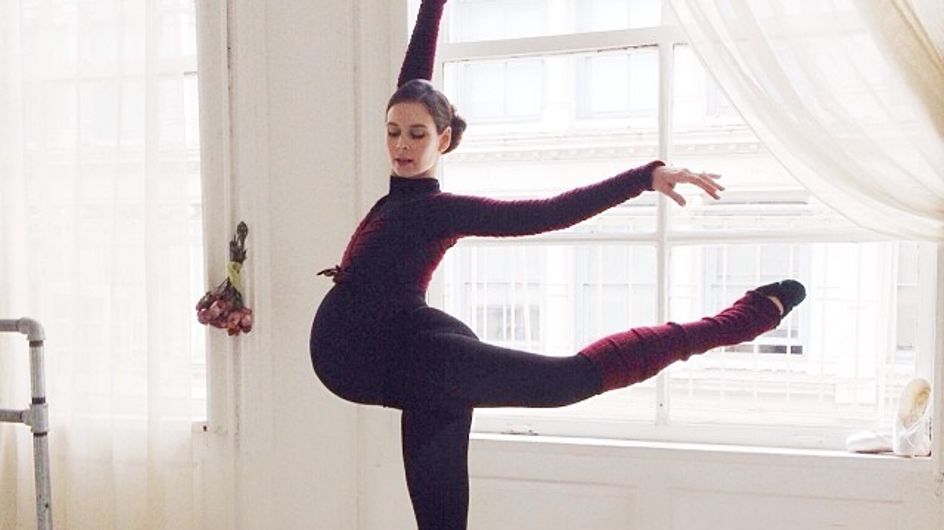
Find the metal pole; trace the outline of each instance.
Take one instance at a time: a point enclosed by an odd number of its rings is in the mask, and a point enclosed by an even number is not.
[[[50,470],[48,447],[48,406],[46,402],[45,391],[43,353],[43,340],[30,341],[32,401],[30,407],[31,426],[34,438],[34,465],[37,511],[37,522],[39,530],[52,530]]]
[[[31,390],[31,403],[29,409],[25,411],[0,410],[0,421],[9,421],[20,422],[30,426],[33,434],[33,450],[37,513],[37,530],[52,530],[50,471],[48,448],[48,407],[46,402],[43,355],[44,331],[40,323],[31,319],[23,318],[18,320],[0,320],[0,332],[18,332],[27,336],[30,350]]]

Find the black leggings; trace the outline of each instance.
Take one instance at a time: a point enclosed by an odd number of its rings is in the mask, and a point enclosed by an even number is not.
[[[556,407],[577,402],[596,394],[600,387],[600,379],[589,360],[579,355],[561,358],[549,357],[507,349],[480,342],[463,323],[434,308],[425,307],[412,312],[412,330],[420,322],[422,330],[405,342],[412,354],[390,367],[387,389],[390,403],[403,410],[401,418],[402,451],[408,487],[419,529],[466,529],[469,488],[467,455],[473,408],[509,406],[538,407]]]
[[[673,362],[717,346],[743,342],[777,326],[781,313],[767,297],[751,291],[720,314],[689,323],[636,328],[604,337],[570,357],[549,357],[495,346],[479,341],[472,330],[458,319],[426,305],[421,294],[374,294],[339,284],[324,299],[313,321],[310,347],[313,366],[321,381],[338,396],[359,403],[393,407],[403,410],[401,427],[403,455],[409,489],[420,530],[465,529],[468,504],[467,450],[473,408],[480,407],[556,407],[575,403],[610,389],[627,386],[651,377]]]
[[[340,397],[362,404],[374,404],[406,410],[411,409],[463,410],[479,407],[557,407],[580,401],[600,392],[600,376],[584,356],[551,357],[500,347],[482,342],[463,322],[437,309],[427,306],[420,295],[400,295],[383,299],[361,294],[350,287],[336,286],[328,294],[319,308],[312,326],[310,349],[314,369],[326,386]]]
[[[357,403],[381,405],[401,409],[402,450],[408,486],[419,529],[466,529],[468,502],[467,454],[473,407],[556,407],[581,401],[600,392],[600,377],[589,360],[579,355],[561,358],[522,352],[480,342],[466,324],[443,312],[425,305],[420,297],[401,296],[402,303],[390,305],[390,299],[372,299],[339,285],[327,295],[314,320],[311,338],[312,362],[319,377],[335,394]]]
[[[574,403],[595,395],[600,387],[600,378],[588,359],[579,355],[560,358],[521,352],[480,342],[464,324],[434,308],[425,307],[413,312],[414,324],[421,323],[424,329],[406,342],[412,354],[391,368],[388,384],[388,398],[403,411],[401,419],[402,450],[408,486],[419,529],[466,529],[469,492],[467,455],[473,408],[509,406],[538,407],[556,407]]]

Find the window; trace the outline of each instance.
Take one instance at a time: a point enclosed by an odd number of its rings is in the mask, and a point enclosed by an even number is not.
[[[489,61],[464,63],[449,69],[450,85],[455,87],[457,95],[465,101],[467,105],[463,112],[465,117],[478,123],[532,121],[540,117],[543,74],[543,60],[519,60]]]
[[[528,238],[464,239],[448,254],[437,275],[430,302],[463,319],[485,340],[546,355],[570,355],[607,333],[668,321],[688,321],[719,311],[751,287],[790,276],[807,284],[809,299],[775,330],[745,344],[723,348],[675,365],[648,381],[560,409],[496,409],[477,412],[474,429],[481,431],[838,448],[848,433],[861,429],[889,430],[901,387],[914,375],[930,378],[934,252],[924,244],[888,240],[853,226],[798,185],[752,133],[673,26],[667,6],[657,0],[597,0],[577,3],[567,0],[502,2],[502,15],[487,15],[499,2],[484,0],[455,0],[448,4],[440,55],[443,89],[470,124],[460,149],[444,159],[442,183],[447,191],[503,198],[543,197],[598,180],[659,157],[678,165],[721,173],[727,190],[717,202],[693,188],[683,190],[689,205],[683,208],[650,192],[569,229]]]
[[[578,91],[576,96],[578,107],[578,117],[583,119],[602,118],[623,118],[625,123],[630,118],[635,118],[655,120],[658,110],[658,55],[656,49],[650,47],[608,53],[604,52],[582,57],[580,61],[580,71],[577,77]]]
[[[660,0],[580,0],[581,10],[575,10],[576,0],[465,0],[451,5],[451,16],[447,21],[450,42],[468,42],[531,37],[648,27],[659,24],[661,11]],[[410,0],[414,9],[420,4],[415,0]]]
[[[129,406],[120,413],[128,415],[148,397],[139,381],[146,376],[147,326],[173,326],[174,333],[163,332],[168,361],[191,369],[191,386],[165,384],[162,394],[186,420],[203,421],[206,417],[205,329],[187,309],[204,293],[195,2],[188,0],[163,0],[159,2],[49,1],[23,0],[21,20],[24,170],[31,185],[27,192],[30,222],[36,231],[29,241],[37,256],[65,256],[60,259],[38,260],[31,272],[43,280],[48,305],[82,307],[84,328],[77,330],[66,314],[57,327],[78,337],[68,348],[87,362],[73,371],[91,397],[118,395]],[[164,270],[174,280],[160,286],[164,296],[155,295],[151,285],[150,313],[139,308],[148,291],[142,270]],[[96,365],[88,359],[103,359],[102,346],[116,350],[107,366]],[[66,254],[73,246],[77,249],[74,263]],[[113,377],[120,369],[135,377]]]

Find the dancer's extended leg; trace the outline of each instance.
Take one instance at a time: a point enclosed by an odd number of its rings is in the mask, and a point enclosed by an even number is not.
[[[451,410],[417,408],[404,410],[401,419],[402,448],[407,482],[419,530],[465,530],[469,498],[467,452],[472,413],[471,409],[459,409]]]
[[[587,398],[599,392],[600,375],[589,360],[581,356],[553,357],[501,347],[480,341],[466,325],[450,315],[431,307],[425,307],[410,314],[407,318],[409,328],[405,330],[396,357],[391,359],[384,390],[385,405],[405,410],[426,407],[433,403],[452,408],[497,407],[505,406],[550,407],[567,405]]]
[[[594,364],[601,376],[601,391],[624,387],[651,377],[675,361],[688,359],[692,354],[701,353],[716,347],[746,342],[767,331],[774,329],[788,312],[806,296],[802,285],[792,279],[774,284],[766,285],[748,292],[731,306],[715,316],[684,324],[670,323],[660,326],[636,328],[600,339],[579,352]]]
[[[599,393],[648,379],[672,363],[719,346],[736,344],[750,340],[776,327],[781,319],[780,307],[768,296],[776,296],[787,312],[804,298],[802,287],[798,282],[785,282],[749,291],[731,306],[715,316],[684,324],[670,323],[661,326],[641,327],[604,337],[570,357],[549,357],[496,346],[479,341],[466,325],[446,313],[427,307],[409,315],[410,329],[405,330],[402,350],[391,362],[387,372],[384,401],[387,405],[403,409],[427,406],[431,403],[445,404],[451,408],[495,407],[507,406],[544,407],[561,406],[577,402]]]

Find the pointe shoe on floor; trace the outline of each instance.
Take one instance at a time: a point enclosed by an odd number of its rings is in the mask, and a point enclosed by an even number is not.
[[[763,295],[776,297],[780,302],[783,307],[781,318],[785,317],[790,311],[804,300],[806,296],[805,287],[798,281],[791,279],[787,279],[782,281],[769,284],[758,287],[752,291]]]
[[[896,455],[912,457],[929,455],[931,451],[930,412],[930,405],[931,387],[929,382],[922,378],[914,378],[903,388],[899,401],[899,408],[893,428],[893,451]]]

